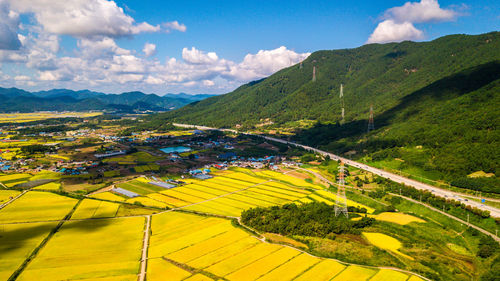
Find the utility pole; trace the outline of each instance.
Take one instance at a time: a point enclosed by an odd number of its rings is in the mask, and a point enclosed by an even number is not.
[[[340,87],[340,93],[339,97],[341,100],[341,120],[340,124],[344,124],[345,120],[344,104],[343,89],[343,84],[341,84]]]
[[[370,112],[368,126],[367,132],[369,132],[375,129],[374,126],[373,108],[373,107],[372,103],[370,106]]]
[[[337,216],[342,213],[343,214],[348,218],[347,201],[345,193],[345,167],[343,161],[341,161],[340,164],[339,169],[339,173],[338,186],[337,193],[336,204],[334,208],[335,212],[335,216]]]

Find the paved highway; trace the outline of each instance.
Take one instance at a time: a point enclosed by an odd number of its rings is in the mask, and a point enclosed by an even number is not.
[[[267,136],[247,133],[243,133],[244,134],[258,136],[268,140],[295,146],[329,157],[334,160],[342,160],[347,165],[355,167],[372,173],[391,180],[398,183],[402,183],[420,190],[428,190],[437,196],[456,200],[470,206],[489,211],[492,217],[500,217],[500,209],[471,200],[464,198],[462,194],[444,189],[439,188],[410,179],[406,178],[402,176],[372,167],[368,165],[344,158],[334,154],[301,144]],[[213,128],[209,127],[174,123],[175,126],[189,128],[195,128],[201,130],[216,130],[237,133],[241,133],[235,130]]]

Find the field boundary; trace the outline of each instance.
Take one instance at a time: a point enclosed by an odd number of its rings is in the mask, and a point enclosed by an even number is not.
[[[61,228],[65,221],[69,220],[69,219],[73,214],[82,201],[83,200],[79,200],[62,220],[60,220],[56,227],[50,231],[48,235],[42,241],[31,253],[19,267],[9,278],[8,281],[12,281],[16,280],[19,276],[29,264],[36,256],[38,253],[49,241],[59,230]]]
[[[24,191],[10,200],[5,203],[1,205],[0,204],[0,209],[2,209],[20,197],[29,191],[30,190],[26,190]]]
[[[142,281],[146,280],[147,261],[148,257],[147,258],[149,244],[151,228],[150,229],[151,223],[151,215],[145,216],[146,220],[143,242],[142,254],[140,272],[138,277],[138,281]]]

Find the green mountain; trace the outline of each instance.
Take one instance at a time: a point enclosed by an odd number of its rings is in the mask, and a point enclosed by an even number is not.
[[[76,91],[65,89],[54,89],[46,91],[30,92],[15,88],[0,88],[0,97],[2,101],[0,104],[0,112],[22,112],[45,111],[80,111],[95,110],[118,111],[128,112],[147,111],[165,111],[181,107],[192,102],[206,98],[211,95],[204,95],[170,94],[163,96],[159,96],[155,94],[145,94],[141,92],[130,92],[119,94],[108,94],[86,90]]]
[[[152,122],[171,121],[220,127],[234,127],[238,124],[246,128],[270,129],[292,127],[299,123],[293,121],[312,120],[317,123],[310,128],[296,129],[294,139],[339,153],[351,152],[352,156],[371,162],[390,162],[392,168],[412,171],[428,178],[469,181],[464,186],[491,186],[500,193],[499,181],[492,179],[480,179],[494,184],[472,184],[466,175],[476,171],[492,172],[500,176],[500,137],[497,128],[500,123],[500,31],[479,35],[450,35],[428,42],[409,42],[366,45],[353,49],[314,52],[302,63],[282,70],[267,78],[244,85],[230,93],[187,105],[180,109],[152,117]],[[341,120],[341,100],[339,96],[340,83],[344,85],[345,121],[342,126],[337,123]],[[375,130],[367,134],[370,104],[374,104]],[[316,68],[316,80],[313,82],[313,68]],[[394,164],[394,159],[398,160],[399,165]]]

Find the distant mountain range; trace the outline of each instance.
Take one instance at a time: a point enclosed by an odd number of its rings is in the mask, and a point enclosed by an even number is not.
[[[125,112],[166,111],[178,108],[193,102],[199,101],[212,96],[207,94],[190,95],[185,93],[175,94],[168,94],[161,96],[154,94],[147,94],[137,91],[118,94],[109,94],[85,90],[75,91],[67,89],[54,89],[46,91],[30,92],[16,88],[0,88],[0,112],[22,112],[45,111],[76,111],[99,110]]]

